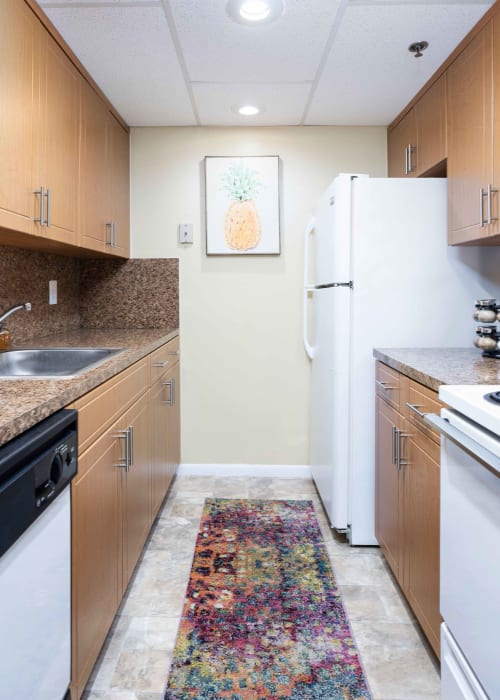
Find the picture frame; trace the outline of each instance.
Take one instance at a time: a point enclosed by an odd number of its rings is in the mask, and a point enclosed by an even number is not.
[[[279,156],[205,156],[206,254],[219,256],[234,255],[281,255],[280,221]]]

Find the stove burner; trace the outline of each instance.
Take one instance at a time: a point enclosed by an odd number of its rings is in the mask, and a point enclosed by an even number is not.
[[[496,404],[500,404],[500,391],[495,391],[497,392],[492,392],[485,395],[484,398],[491,402]]]

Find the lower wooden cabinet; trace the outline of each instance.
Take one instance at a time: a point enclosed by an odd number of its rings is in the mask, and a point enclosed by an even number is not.
[[[79,412],[79,465],[72,489],[72,699],[78,700],[84,689],[160,506],[165,496],[179,462],[179,380],[178,337],[72,404]],[[154,360],[166,356],[164,373],[159,378],[153,371]]]
[[[390,404],[384,390],[377,384],[376,413],[376,536],[386,559],[436,655],[440,657],[439,567],[439,502],[440,494],[439,435],[426,425],[420,414],[427,412],[439,412],[441,405],[435,392],[377,362],[377,378],[384,376],[383,384],[398,385],[398,402],[395,408],[393,398]]]

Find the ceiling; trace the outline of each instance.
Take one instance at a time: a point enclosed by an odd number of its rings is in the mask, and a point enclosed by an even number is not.
[[[123,118],[130,126],[165,126],[212,125],[216,126],[267,125],[388,125],[490,6],[494,0],[285,0],[285,14],[269,24],[248,26],[233,21],[226,12],[226,0],[39,0],[40,5]],[[244,102],[261,106],[261,114],[244,118],[234,110]],[[421,58],[416,58],[407,50],[410,42],[428,40],[429,47]]]

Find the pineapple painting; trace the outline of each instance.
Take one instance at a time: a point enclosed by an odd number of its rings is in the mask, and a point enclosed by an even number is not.
[[[227,246],[236,251],[246,251],[256,248],[260,241],[262,233],[260,217],[254,199],[263,186],[256,171],[252,170],[241,161],[239,163],[231,165],[222,177],[223,188],[232,201],[225,214],[224,229],[224,236]]]
[[[279,156],[205,156],[205,203],[206,225],[206,254],[230,256],[280,255],[279,168]]]

